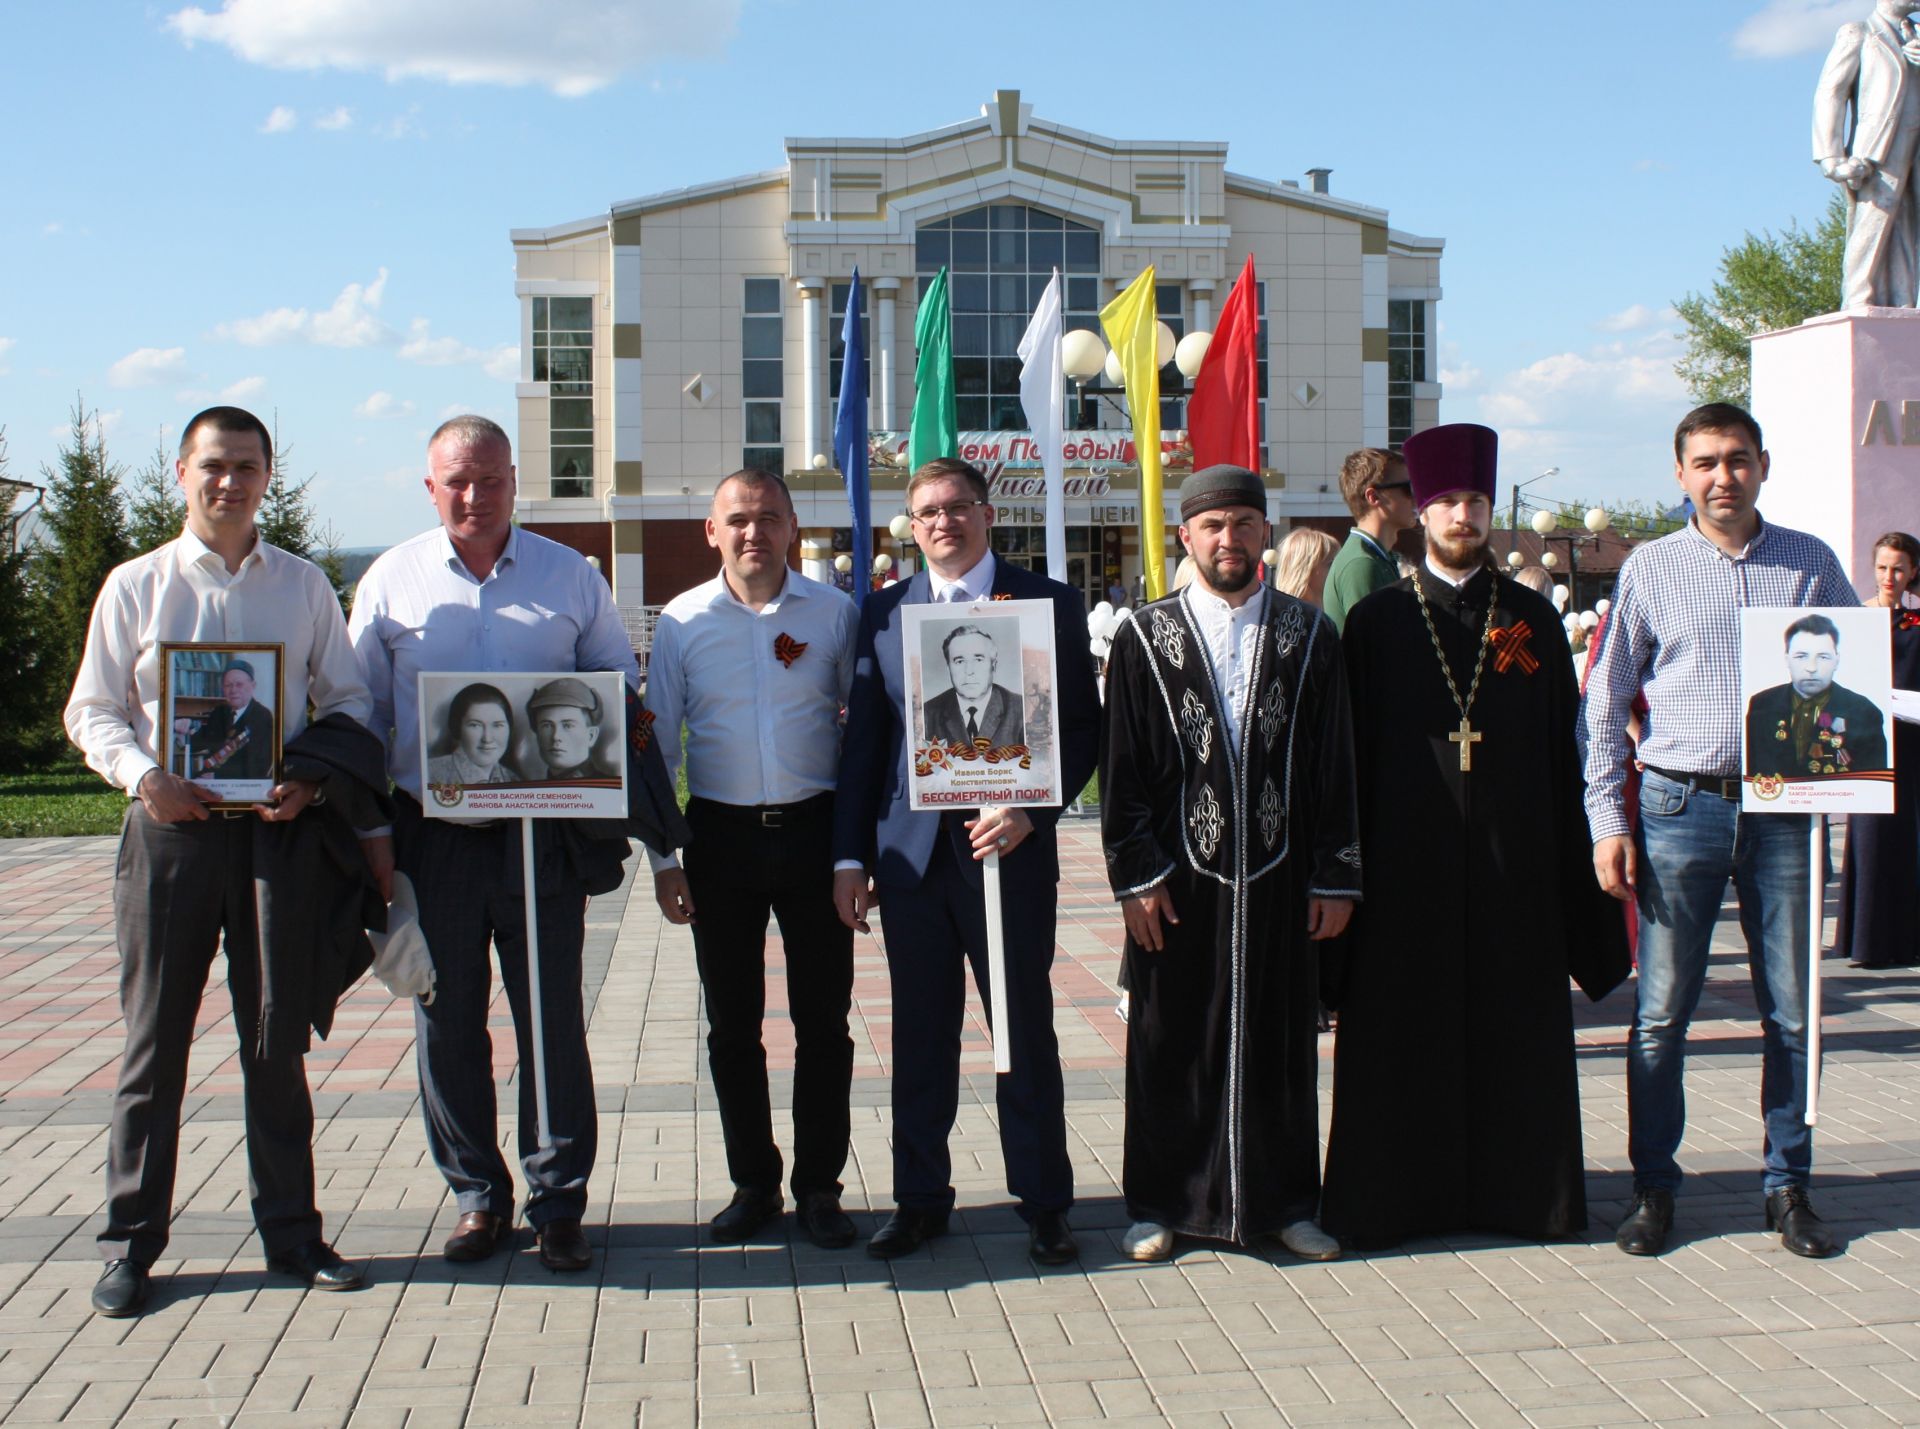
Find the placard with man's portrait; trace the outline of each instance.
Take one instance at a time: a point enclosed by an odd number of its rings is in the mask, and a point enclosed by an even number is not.
[[[1893,813],[1894,804],[1891,722],[1891,637],[1888,611],[1872,608],[1749,608],[1741,610],[1744,812],[1818,812]]]
[[[424,812],[433,818],[468,819],[514,816],[561,817],[626,817],[625,681],[619,672],[432,672],[420,675],[420,746]]]
[[[1058,720],[1052,602],[1046,600],[992,601],[965,604],[910,605],[901,607],[909,741],[909,797],[915,809],[969,808],[983,806],[1058,806],[1062,800],[1056,733]]]
[[[164,642],[159,646],[161,666],[160,704],[165,741],[162,764],[166,772],[188,780],[218,797],[214,809],[240,809],[264,802],[280,779],[282,748],[282,683],[284,652],[281,644],[219,644],[200,642]]]

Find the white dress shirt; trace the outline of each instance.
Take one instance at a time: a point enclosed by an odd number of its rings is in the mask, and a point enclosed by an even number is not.
[[[1261,637],[1267,594],[1264,585],[1237,608],[1195,582],[1183,590],[1189,612],[1201,634],[1227,726],[1230,750],[1238,752],[1245,713],[1251,698],[1250,673]]]
[[[92,614],[86,648],[65,713],[65,728],[92,768],[131,795],[147,772],[159,765],[161,641],[283,645],[281,717],[282,740],[290,741],[306,728],[309,700],[319,718],[338,712],[370,725],[373,703],[352,650],[336,596],[324,573],[309,561],[258,540],[237,571],[229,575],[223,559],[186,529],[179,538],[113,570],[103,585]]]
[[[371,727],[388,745],[388,770],[398,787],[420,798],[418,679],[426,671],[490,672],[620,671],[637,690],[639,669],[606,581],[573,549],[515,526],[488,576],[478,580],[465,566],[443,528],[437,527],[390,550],[376,560],[359,583],[348,628],[374,702]]]
[[[674,598],[661,613],[649,658],[646,695],[671,782],[682,757],[678,732],[685,722],[688,791],[695,797],[744,808],[796,803],[835,788],[840,750],[841,716],[852,680],[858,614],[851,600],[836,589],[790,569],[779,595],[758,611],[737,598],[721,575]],[[655,870],[675,865],[675,858],[649,853]]]
[[[949,580],[928,568],[930,600],[935,603],[959,602],[966,603],[988,600],[991,596],[995,570],[995,557],[990,549],[976,565],[955,580]]]

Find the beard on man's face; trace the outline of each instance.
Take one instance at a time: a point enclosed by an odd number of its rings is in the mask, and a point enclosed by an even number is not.
[[[1243,552],[1233,551],[1233,555],[1239,557],[1239,565],[1223,570],[1217,563],[1220,555],[1228,552],[1217,553],[1213,561],[1195,560],[1208,587],[1217,593],[1224,594],[1238,593],[1253,581],[1255,574],[1254,562],[1246,559]]]
[[[1463,527],[1452,527],[1445,534],[1429,530],[1426,538],[1438,561],[1451,569],[1466,570],[1487,563],[1490,533],[1483,535]]]

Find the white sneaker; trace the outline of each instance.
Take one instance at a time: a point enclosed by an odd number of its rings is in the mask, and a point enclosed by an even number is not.
[[[1330,1261],[1338,1259],[1342,1252],[1338,1240],[1324,1231],[1312,1220],[1304,1219],[1285,1226],[1279,1233],[1279,1239],[1285,1248],[1299,1258],[1314,1261]]]
[[[1164,1261],[1172,1257],[1175,1234],[1165,1225],[1148,1221],[1133,1224],[1123,1237],[1121,1245],[1123,1252],[1131,1259],[1142,1262]]]

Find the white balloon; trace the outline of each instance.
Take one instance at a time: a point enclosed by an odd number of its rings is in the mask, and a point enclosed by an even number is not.
[[[1588,610],[1580,614],[1578,618],[1581,629],[1592,630],[1598,626],[1600,619],[1599,615],[1593,610]]]
[[[1108,653],[1109,642],[1097,636],[1090,639],[1089,644],[1090,652],[1097,658],[1104,659]]]
[[[1110,640],[1116,636],[1125,622],[1126,614],[1125,610],[1115,610],[1111,615],[1104,631],[1104,637]]]
[[[1603,617],[1607,614],[1611,606],[1610,600],[1606,598],[1602,598],[1596,602],[1595,609],[1596,613]]]
[[[1557,608],[1564,610],[1569,600],[1569,590],[1564,586],[1556,584],[1553,588],[1550,597]]]

